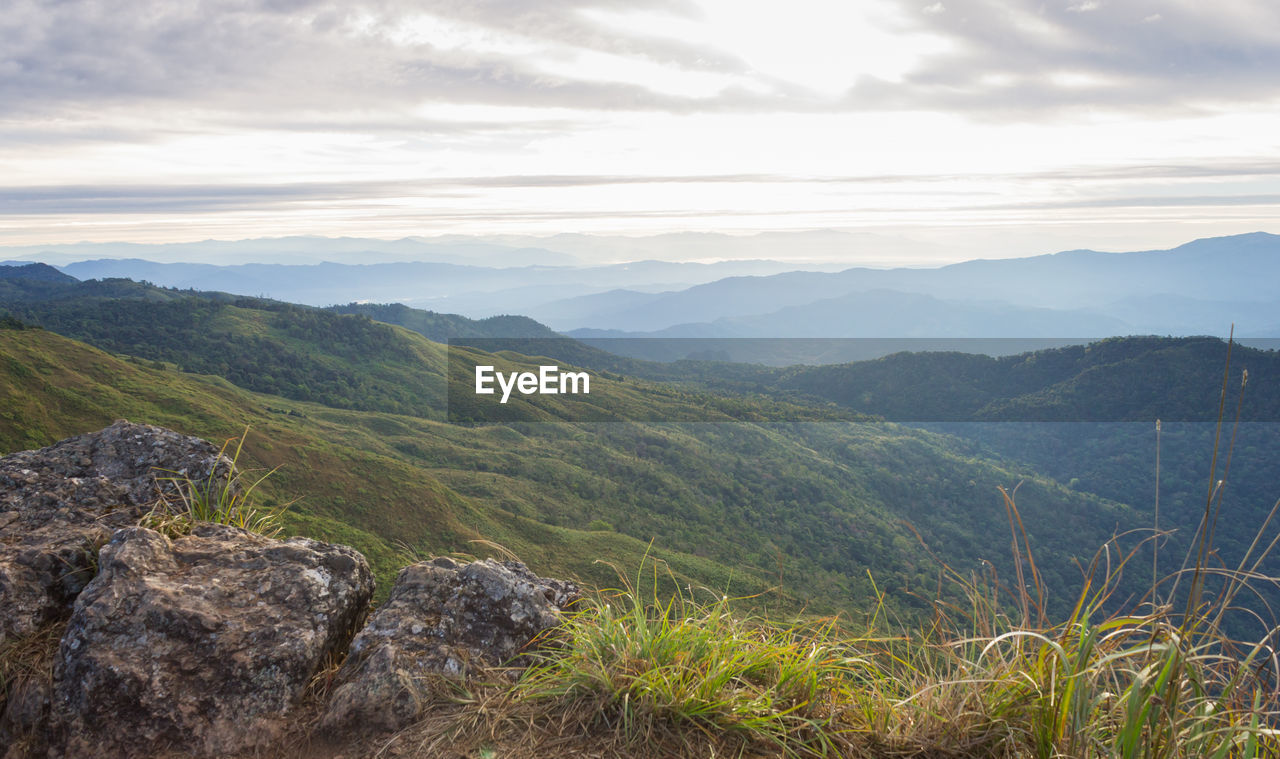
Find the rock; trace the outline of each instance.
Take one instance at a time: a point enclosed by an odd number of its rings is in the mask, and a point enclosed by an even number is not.
[[[322,724],[330,732],[366,729],[393,731],[419,718],[434,675],[461,677],[476,663],[495,666],[512,660],[546,629],[559,624],[559,613],[581,595],[573,583],[537,577],[520,562],[484,560],[462,565],[444,557],[406,567],[400,572],[386,604],[379,608],[351,645],[349,655],[337,677],[338,682]]]
[[[230,462],[210,443],[162,428],[120,421],[101,431],[67,439],[49,447],[0,457],[0,642],[11,637],[26,637],[48,622],[67,616],[70,604],[93,575],[96,552],[116,528],[133,524],[154,503],[160,492],[177,486],[156,477],[184,476],[202,482],[214,467],[230,469]]]
[[[55,664],[52,718],[56,756],[147,757],[169,749],[211,758],[263,746],[280,736],[288,725],[288,711],[328,656],[348,642],[372,595],[373,581],[366,559],[352,549],[296,537],[282,542],[223,525],[198,524],[189,535],[172,540],[142,526],[119,530],[101,550],[99,572],[77,598]]]
[[[293,707],[327,658],[343,651],[367,610],[374,582],[366,559],[354,550],[300,538],[279,541],[227,526],[202,523],[175,539],[135,524],[173,484],[166,475],[203,481],[232,466],[211,444],[156,427],[120,422],[100,432],[69,439],[48,448],[0,457],[0,643],[17,635],[24,645],[47,639],[46,658],[58,646],[51,675],[6,684],[0,707],[0,743],[15,749],[14,736],[35,736],[28,746],[48,746],[51,759],[91,756],[132,758],[172,754],[209,757],[270,750],[299,717]],[[464,564],[440,558],[403,569],[388,601],[353,642],[323,721],[331,731],[361,726],[394,729],[420,717],[430,675],[463,676],[477,666],[509,663],[559,620],[559,613],[580,594],[573,584],[534,576],[523,564],[488,560]]]

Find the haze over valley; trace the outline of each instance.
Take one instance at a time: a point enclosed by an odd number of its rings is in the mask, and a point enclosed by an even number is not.
[[[1234,323],[1239,337],[1280,337],[1280,299],[1271,283],[1280,280],[1280,236],[1258,232],[1193,241],[1169,250],[1117,253],[1077,250],[1020,258],[975,260],[938,267],[897,268],[804,264],[768,258],[719,260],[715,263],[640,260],[590,266],[571,254],[546,248],[511,248],[475,241],[440,248],[412,241],[342,240],[256,240],[217,244],[128,247],[129,253],[196,256],[219,250],[232,257],[257,256],[258,262],[235,264],[165,262],[136,258],[95,258],[58,264],[60,271],[79,280],[121,277],[182,289],[216,290],[320,306],[357,302],[390,303],[476,318],[513,314],[530,316],[554,329],[580,338],[947,337],[1102,337],[1127,334],[1226,335]],[[34,259],[52,264],[82,247],[72,246],[46,250],[10,249],[11,265]],[[749,246],[754,251],[784,253],[810,236],[775,233]],[[270,263],[309,243],[312,258],[347,258],[350,262]],[[735,238],[700,237],[706,251],[733,252]],[[845,241],[825,248],[827,258],[856,256]],[[398,254],[418,260],[375,262]],[[572,249],[594,239],[576,235]],[[601,250],[612,244],[608,238],[597,241]]]

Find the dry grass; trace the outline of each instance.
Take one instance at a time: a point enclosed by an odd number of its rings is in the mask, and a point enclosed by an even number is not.
[[[53,669],[60,641],[67,624],[65,620],[45,625],[30,635],[10,638],[0,641],[0,745],[7,740],[13,744],[10,749],[16,756],[35,755],[43,748],[43,736],[31,725],[15,724],[7,713],[10,699],[31,701],[28,694],[39,694],[46,696],[52,691]],[[29,716],[42,720],[44,716],[34,714]]]

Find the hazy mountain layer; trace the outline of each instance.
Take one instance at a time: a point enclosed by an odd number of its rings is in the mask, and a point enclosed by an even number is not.
[[[1171,250],[1124,253],[1073,251],[1028,258],[972,261],[931,269],[849,269],[838,273],[792,272],[763,277],[734,277],[669,293],[621,292],[569,297],[526,312],[558,330],[582,328],[648,332],[701,322],[712,325],[683,331],[686,336],[719,336],[717,330],[737,328],[738,335],[789,337],[793,322],[765,317],[803,306],[812,306],[825,321],[853,325],[866,318],[853,297],[844,309],[815,304],[880,289],[927,296],[949,302],[949,312],[920,319],[903,316],[908,330],[971,320],[974,307],[957,302],[1004,304],[1009,322],[996,332],[968,333],[973,337],[1018,336],[1021,320],[1044,309],[1067,310],[1051,327],[1066,330],[1058,336],[1095,335],[1110,319],[1136,332],[1226,334],[1233,321],[1239,335],[1268,336],[1280,319],[1273,282],[1280,281],[1280,236],[1256,233],[1195,241]],[[989,329],[988,324],[971,324],[971,328]]]
[[[140,258],[81,260],[63,268],[77,278],[127,277],[173,287],[220,291],[316,305],[357,302],[393,302],[476,318],[519,312],[561,331],[583,329],[698,337],[888,336],[892,335],[994,337],[1030,336],[1091,337],[1133,333],[1225,335],[1233,322],[1241,336],[1280,335],[1280,302],[1269,283],[1280,280],[1280,236],[1260,233],[1198,240],[1171,250],[1110,253],[1082,250],[1016,259],[976,260],[934,268],[854,268],[832,272],[831,267],[774,260],[728,260],[710,264],[646,260],[604,265],[526,246],[527,240],[417,239],[390,242],[352,239],[294,238],[169,246],[64,246],[60,250],[131,256],[182,251],[228,261],[252,257],[279,261],[273,250],[313,262],[331,253],[343,263],[242,263],[233,265],[158,263]],[[668,243],[672,254],[711,242],[679,235],[626,244],[616,239],[610,250],[638,254]],[[787,235],[763,235],[733,244],[733,251],[786,254]],[[850,240],[836,234],[804,237],[806,244],[838,246]],[[564,236],[547,240],[580,251],[590,238]],[[357,257],[368,246],[389,252]]]

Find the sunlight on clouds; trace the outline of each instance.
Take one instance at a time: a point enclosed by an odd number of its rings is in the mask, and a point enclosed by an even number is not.
[[[707,14],[707,21],[722,41],[761,72],[803,85],[828,95],[838,94],[866,75],[892,81],[899,81],[922,56],[936,51],[939,42],[922,37],[909,41],[885,28],[896,21],[889,6],[876,3],[831,3],[824,0],[795,0],[786,4],[764,3],[744,3],[737,0],[705,0],[702,4]]]
[[[276,183],[351,177],[353,161],[361,163],[361,176],[370,177],[403,169],[403,156],[397,155],[398,141],[364,134],[320,133],[295,133],[285,140],[273,131],[244,131],[232,134],[189,134],[151,143],[110,143],[62,155],[32,155],[30,161],[13,160],[8,178],[12,184],[43,184],[49,176],[74,177],[73,184],[115,183],[140,178],[149,183],[216,183],[222,181],[246,181]]]
[[[973,83],[978,88],[1002,88],[1014,86],[1020,81],[1020,77],[1010,72],[998,71],[993,72],[984,72],[974,78]]]
[[[758,85],[742,77],[674,68],[637,58],[586,50],[576,50],[570,55],[559,56],[538,61],[536,67],[542,72],[570,79],[604,82],[616,82],[638,85],[657,92],[685,97],[700,98],[711,97],[734,85],[747,89],[762,90]]]
[[[1048,75],[1049,82],[1058,87],[1071,88],[1100,88],[1119,84],[1116,80],[1098,74],[1078,71],[1058,71]]]
[[[697,0],[702,13],[697,20],[647,12],[621,12],[592,9],[587,15],[615,30],[664,37],[675,37],[731,54],[750,65],[761,76],[779,79],[828,96],[837,96],[865,75],[897,82],[923,57],[946,49],[947,45],[941,38],[918,34],[907,40],[893,29],[899,22],[892,7],[884,3],[832,3],[821,0],[794,0],[786,4],[725,0]]]
[[[367,26],[365,30],[367,34],[380,35],[397,45],[408,46],[426,45],[439,50],[454,51],[472,54],[494,54],[506,57],[530,56],[547,52],[550,44],[505,30],[500,31],[490,28],[425,13],[416,13],[402,17],[391,19],[382,24],[374,23]]]
[[[1043,5],[1035,9],[1013,6],[1003,6],[1003,11],[1009,15],[1013,27],[1020,34],[1039,41],[1052,48],[1061,46],[1064,42],[1062,28],[1044,17],[1043,12]]]
[[[478,103],[455,103],[438,100],[423,102],[410,110],[415,117],[432,120],[454,121],[460,123],[475,122],[497,124],[508,124],[526,122],[576,120],[588,121],[594,118],[591,113],[571,108],[515,105],[502,105]]]
[[[609,53],[536,38],[508,30],[502,30],[425,13],[419,13],[381,22],[370,16],[362,17],[355,27],[359,33],[385,39],[398,46],[425,46],[437,52],[451,53],[463,58],[487,56],[512,60],[514,65],[569,81],[584,81],[631,84],[661,93],[685,97],[700,98],[714,96],[733,84],[744,89],[759,89],[758,85],[745,78],[666,65],[635,55]]]

